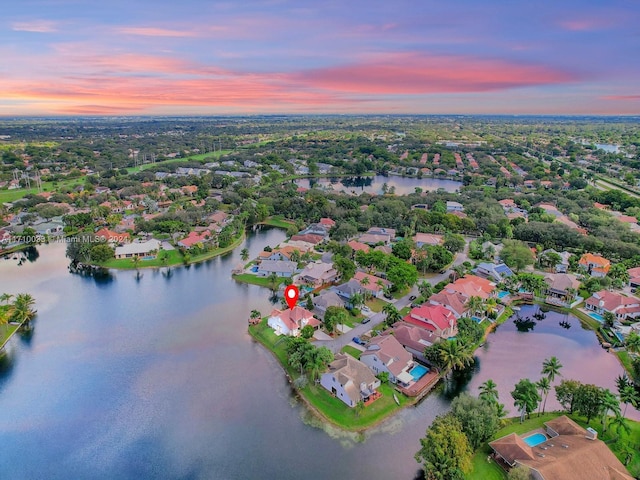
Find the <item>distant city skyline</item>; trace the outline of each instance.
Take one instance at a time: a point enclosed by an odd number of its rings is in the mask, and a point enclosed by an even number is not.
[[[103,4],[84,0],[27,0],[6,4],[0,22],[0,115],[204,115],[283,114],[421,114],[640,115],[640,3],[628,0],[541,2],[506,1],[381,1],[319,2],[278,0],[235,2],[185,0],[181,2],[112,0]]]

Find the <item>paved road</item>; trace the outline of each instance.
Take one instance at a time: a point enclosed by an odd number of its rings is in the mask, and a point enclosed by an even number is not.
[[[344,346],[351,344],[355,346],[352,342],[352,337],[361,336],[383,322],[386,316],[383,312],[379,312],[370,317],[370,322],[363,324],[357,324],[351,331],[332,340],[320,340],[313,342],[317,347],[324,346],[336,353],[340,351]],[[414,286],[409,293],[394,302],[395,306],[399,310],[411,304],[411,300],[408,299],[412,296],[419,296],[418,286]],[[467,242],[464,251],[457,254],[452,266],[460,265],[468,260],[468,248],[471,238],[467,238]],[[452,270],[448,270],[443,274],[438,273],[426,279],[433,285],[434,285],[448,278]]]

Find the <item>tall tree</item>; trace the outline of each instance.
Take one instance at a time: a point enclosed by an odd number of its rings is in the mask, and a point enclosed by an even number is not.
[[[612,412],[615,416],[619,416],[621,413],[620,405],[620,401],[616,395],[612,393],[609,389],[605,389],[603,393],[601,404],[603,417],[602,418],[603,432],[605,432],[607,428],[607,421],[609,417],[609,413]]]
[[[563,366],[559,361],[557,357],[553,356],[551,358],[545,359],[543,363],[543,367],[541,373],[544,375],[546,375],[550,382],[553,383],[556,376],[560,375],[560,370]]]
[[[604,389],[592,384],[581,384],[575,394],[575,410],[587,418],[587,424],[589,424],[591,419],[597,416],[601,412],[604,393]]]
[[[462,430],[460,422],[451,413],[443,416],[438,416],[427,430],[425,437],[420,440],[421,448],[415,455],[415,460],[422,464],[425,474],[425,480],[462,480],[467,472],[471,469],[472,449],[467,437]]]
[[[499,394],[498,392],[496,383],[491,379],[486,380],[488,381],[483,382],[479,388],[480,389],[479,398],[490,403],[497,403],[499,398]]]
[[[541,396],[544,395],[544,401],[542,405],[542,413],[545,414],[546,404],[547,399],[551,386],[550,381],[548,377],[543,377],[535,384],[540,390]]]
[[[463,431],[467,437],[472,448],[475,450],[496,433],[499,428],[500,422],[495,405],[464,393],[454,399],[451,405],[451,412],[460,422]]]
[[[520,409],[521,413],[521,424],[524,419],[525,413],[529,418],[531,413],[535,411],[541,399],[535,383],[528,379],[522,379],[515,385],[515,389],[510,393],[514,400],[514,405]]]

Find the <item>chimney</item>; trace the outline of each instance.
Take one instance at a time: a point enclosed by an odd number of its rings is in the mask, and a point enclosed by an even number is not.
[[[585,436],[588,439],[592,440],[596,440],[598,435],[598,432],[594,429],[590,427],[588,427],[587,430],[587,432]]]

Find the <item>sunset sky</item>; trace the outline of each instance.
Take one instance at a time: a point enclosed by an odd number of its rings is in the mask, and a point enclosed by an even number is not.
[[[0,115],[124,115],[302,113],[416,113],[597,114],[640,114],[640,2],[636,0],[589,1],[585,0],[522,1],[516,0],[313,1],[109,0],[24,0],[3,3],[0,21]]]

